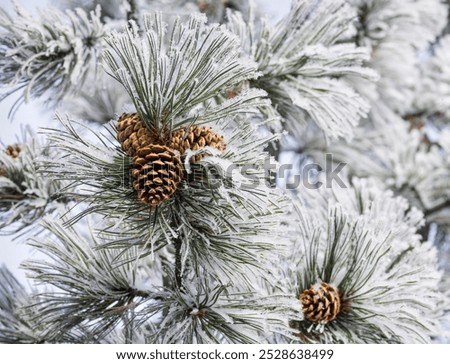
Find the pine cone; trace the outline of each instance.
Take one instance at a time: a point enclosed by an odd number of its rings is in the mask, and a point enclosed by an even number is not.
[[[20,145],[19,144],[15,144],[13,145],[8,145],[6,149],[6,154],[14,159],[18,157],[21,151]]]
[[[138,196],[141,201],[147,204],[155,207],[167,200],[175,193],[177,187],[183,176],[183,166],[181,160],[174,150],[165,146],[154,144],[139,149],[133,160],[134,167],[132,171],[133,183],[133,188],[138,192]]]
[[[303,306],[303,312],[306,318],[312,321],[321,322],[328,322],[334,320],[341,310],[341,302],[338,290],[329,284],[324,282],[323,281],[317,290],[313,287],[308,288],[301,293],[299,299]]]
[[[183,155],[188,148],[194,151],[198,150],[203,147],[207,146],[218,149],[220,151],[224,151],[226,147],[223,136],[220,135],[214,132],[211,127],[200,127],[194,125],[188,129],[182,128],[173,132],[171,142],[168,144],[171,148],[179,151]],[[193,162],[198,162],[206,155],[200,154],[192,158]]]
[[[21,151],[21,148],[19,144],[16,144],[12,145],[8,145],[6,148],[5,153],[9,156],[15,159],[18,157]],[[1,164],[0,165],[0,177],[5,177],[7,176],[7,172],[5,166]]]
[[[140,149],[148,146],[155,143],[155,141],[152,137],[151,133],[145,125],[138,114],[134,113],[130,114],[124,113],[120,117],[117,123],[118,139],[121,144],[122,148],[127,154],[131,156],[135,156]]]

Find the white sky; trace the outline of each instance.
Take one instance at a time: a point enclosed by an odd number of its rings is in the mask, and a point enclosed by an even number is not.
[[[12,120],[8,119],[8,114],[14,102],[17,98],[17,95],[13,95],[0,102],[0,149],[3,144],[9,144],[14,143],[21,134],[21,128],[27,125],[36,131],[38,127],[46,126],[53,118],[51,110],[46,110],[40,105],[39,100],[22,105],[17,112]],[[4,237],[0,236],[0,264],[5,264],[21,281],[25,281],[25,275],[23,271],[19,269],[20,263],[24,260],[31,257],[32,253],[28,247],[24,243],[19,240],[13,242],[13,237],[9,236]],[[271,20],[276,21],[280,19],[290,9],[291,0],[257,0],[258,8],[262,13],[266,13]],[[42,8],[51,2],[48,0],[19,0],[19,3],[28,9],[32,10],[37,7]],[[0,6],[9,12],[12,8],[11,2],[6,0],[2,0]]]

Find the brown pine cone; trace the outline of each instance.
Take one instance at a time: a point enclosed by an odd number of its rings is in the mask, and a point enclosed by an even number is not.
[[[15,159],[16,158],[18,157],[21,151],[21,148],[19,144],[16,144],[12,145],[8,145],[6,148],[6,154]]]
[[[317,290],[313,287],[308,288],[301,293],[299,298],[303,308],[303,312],[306,318],[312,321],[319,322],[328,322],[334,320],[341,311],[341,302],[338,290],[326,282],[322,282],[320,286]]]
[[[19,155],[21,151],[21,148],[19,144],[15,144],[13,145],[8,145],[6,148],[5,152],[6,154],[14,159],[16,159]],[[4,176],[5,177],[7,176],[7,172],[4,165],[0,164],[0,177]]]
[[[155,141],[150,132],[143,122],[140,117],[137,113],[133,113],[129,114],[125,113],[120,116],[120,117],[117,123],[118,139],[121,144],[122,148],[127,154],[131,156],[135,156],[140,148],[148,146],[155,143]]]
[[[223,136],[220,135],[214,132],[211,127],[202,127],[194,125],[188,129],[184,128],[181,128],[173,132],[171,140],[169,144],[171,148],[179,151],[182,156],[188,148],[194,151],[198,150],[203,147],[207,146],[218,149],[220,151],[224,151],[226,147]],[[199,154],[191,159],[195,162],[200,161],[206,154]]]
[[[141,201],[151,206],[157,207],[163,202],[169,199],[175,192],[183,176],[183,166],[180,158],[173,149],[162,145],[152,144],[151,145],[141,148],[133,159],[133,163],[134,167],[132,171],[133,183],[133,188],[138,192],[138,196]]]

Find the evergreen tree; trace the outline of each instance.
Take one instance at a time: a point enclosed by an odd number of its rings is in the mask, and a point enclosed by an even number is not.
[[[0,232],[26,243],[37,256],[25,258],[22,267],[31,283],[29,290],[4,266],[0,267],[0,342],[11,343],[424,343],[446,340],[450,289],[449,278],[450,134],[447,125],[450,104],[449,3],[438,0],[293,0],[290,10],[278,24],[260,15],[252,1],[216,0],[122,0],[110,1],[70,0],[32,14],[16,2],[14,15],[0,8],[0,81],[5,90],[0,99],[19,96],[10,113],[11,123],[22,103],[35,99],[54,111],[55,121],[28,120],[39,127],[38,135],[31,131],[0,153]],[[296,164],[286,172],[285,161]]]

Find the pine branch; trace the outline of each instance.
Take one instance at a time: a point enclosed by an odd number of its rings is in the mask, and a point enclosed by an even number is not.
[[[421,78],[418,72],[418,61],[417,52],[428,48],[445,26],[447,9],[441,0],[416,0],[397,1],[379,0],[375,1],[369,0],[355,0],[350,2],[359,15],[358,20],[355,25],[357,30],[355,40],[358,44],[371,49],[371,58],[368,64],[382,76],[377,86],[377,91],[374,95],[370,96],[372,101],[381,100],[393,110],[403,115],[413,112],[416,107],[415,100],[416,95],[427,95],[421,92],[416,93],[417,84],[421,82]]]
[[[101,213],[124,224],[118,232],[115,222],[103,232],[116,237],[108,247],[127,249],[134,244],[144,247],[144,255],[153,254],[164,247],[182,241],[182,253],[196,268],[205,268],[218,279],[233,281],[233,276],[245,269],[251,276],[260,268],[264,253],[273,248],[273,242],[254,233],[259,229],[263,231],[272,230],[279,221],[274,215],[281,214],[284,199],[265,185],[263,145],[274,138],[258,138],[244,119],[233,120],[239,113],[248,118],[268,103],[260,99],[265,93],[255,90],[247,90],[223,102],[217,95],[256,75],[253,64],[239,58],[238,40],[221,27],[205,25],[205,17],[191,16],[187,24],[177,20],[170,35],[168,50],[163,43],[165,32],[160,13],[144,18],[144,31],[141,37],[134,26],[121,34],[115,33],[107,39],[112,49],[106,50],[105,58],[112,76],[122,83],[131,96],[140,115],[152,135],[186,125],[208,123],[221,135],[228,135],[226,141],[229,152],[219,157],[219,151],[208,147],[193,152],[188,149],[182,157],[185,162],[186,176],[174,197],[155,210],[139,201],[136,191],[131,187],[131,158],[118,151],[117,144],[100,137],[101,147],[88,142],[77,132],[74,123],[62,120],[65,131],[47,130],[50,139],[63,155],[71,156],[55,161],[47,161],[45,169],[53,178],[72,181],[79,197],[85,197],[90,206],[71,220],[70,224],[93,212]],[[227,172],[235,162],[238,168],[254,166],[253,182],[259,182],[256,187],[239,188],[238,184],[251,181],[249,177]],[[201,153],[212,156],[197,165],[189,163],[191,156]],[[173,227],[174,215],[179,223]]]
[[[205,123],[227,115],[229,117],[237,113],[243,112],[243,107],[249,101],[265,95],[261,92],[248,93],[223,104],[215,105],[210,101],[222,91],[232,87],[240,82],[257,76],[254,63],[239,58],[239,44],[236,38],[217,25],[205,25],[206,20],[204,16],[192,15],[186,23],[182,23],[178,18],[168,35],[160,13],[144,17],[143,38],[135,25],[121,33],[115,32],[106,39],[110,47],[105,52],[104,58],[109,74],[122,84],[129,94],[140,116],[150,130],[161,130],[188,125],[193,122],[197,124]],[[198,109],[206,101],[206,107]],[[164,46],[167,39],[169,47]]]
[[[55,340],[42,324],[39,310],[35,308],[40,299],[35,298],[36,290],[29,293],[23,287],[6,267],[0,266],[0,343],[13,344],[42,344],[77,343],[83,343],[80,333],[85,329],[80,327],[81,331],[60,333],[59,340]]]
[[[20,315],[20,307],[26,300],[27,294],[24,289],[8,269],[3,264],[0,268],[0,343],[37,343],[41,340],[29,324]]]
[[[81,237],[73,228],[66,228],[57,222],[44,221],[43,226],[51,232],[55,239],[49,237],[31,239],[29,244],[46,255],[48,259],[39,261],[31,260],[23,265],[37,281],[47,284],[56,288],[54,292],[46,292],[39,295],[39,301],[35,303],[35,309],[39,311],[39,320],[45,328],[46,336],[52,340],[61,340],[71,332],[81,331],[81,340],[85,341],[100,340],[110,333],[128,313],[141,305],[152,297],[151,290],[139,288],[140,281],[146,282],[146,274],[151,274],[156,279],[156,272],[145,266],[145,262],[139,264],[139,252],[128,250],[124,255],[121,251],[98,249],[99,241],[92,235],[88,238]],[[126,263],[117,262],[117,256],[122,256]]]
[[[297,332],[297,337],[304,342],[380,343],[430,342],[432,336],[441,334],[440,323],[435,318],[443,308],[445,300],[443,294],[439,292],[440,273],[436,267],[436,251],[431,244],[419,242],[415,233],[417,224],[409,219],[405,211],[409,208],[402,200],[378,189],[373,181],[354,181],[354,187],[345,189],[335,188],[331,191],[311,193],[311,197],[316,196],[316,204],[307,207],[297,202],[297,210],[303,220],[314,219],[314,225],[309,222],[310,232],[300,234],[296,244],[302,244],[306,257],[295,255],[290,257],[286,268],[297,267],[296,271],[287,274],[291,281],[295,296],[300,298],[309,289],[317,289],[323,281],[337,290],[336,316],[325,313],[322,320],[314,318],[308,306],[303,306],[304,317],[300,316],[290,324]],[[328,215],[323,215],[318,207],[322,204],[328,204]],[[388,214],[388,210],[398,213],[398,219]],[[357,206],[364,201],[364,207]]]
[[[48,214],[56,213],[60,204],[69,204],[69,200],[61,198],[58,191],[62,187],[61,183],[49,180],[38,171],[39,163],[40,158],[50,157],[52,155],[49,149],[48,145],[41,145],[36,139],[32,139],[21,144],[16,144],[17,156],[12,156],[0,151],[0,212],[2,213],[0,219],[0,228],[3,234],[15,233],[28,228],[29,229],[44,216]]]
[[[285,310],[293,301],[281,293],[266,298],[257,292],[245,290],[237,280],[234,285],[226,287],[210,278],[209,274],[204,271],[200,274],[191,270],[186,273],[182,289],[173,284],[171,288],[157,286],[158,282],[162,283],[163,277],[157,273],[158,264],[149,264],[137,250],[120,264],[115,263],[118,251],[110,249],[99,249],[99,241],[92,236],[86,240],[71,228],[67,229],[56,222],[45,221],[44,225],[56,238],[31,239],[31,245],[48,256],[46,261],[29,261],[24,265],[37,281],[59,288],[55,291],[39,294],[39,301],[32,306],[39,312],[39,320],[49,340],[55,341],[70,337],[86,342],[109,341],[108,336],[114,335],[112,330],[122,331],[124,340],[133,341],[134,334],[146,336],[146,343],[217,343],[221,342],[240,343],[260,342],[273,333],[283,333],[288,315]],[[176,279],[170,270],[169,275]],[[254,280],[253,289],[257,289]]]
[[[424,140],[424,130],[411,129],[410,124],[394,113],[385,104],[375,104],[368,121],[375,127],[369,129],[365,126],[355,129],[355,138],[351,144],[343,143],[337,143],[327,146],[323,140],[319,142],[311,140],[307,142],[311,149],[306,148],[305,153],[312,155],[320,164],[327,153],[332,153],[336,163],[342,162],[346,163],[350,174],[360,177],[374,177],[378,179],[380,184],[392,189],[409,200],[411,205],[425,211],[446,202],[450,194],[450,173],[448,157],[448,151],[450,151],[450,134],[443,132],[434,145],[430,146]],[[324,147],[325,152],[319,150],[318,146]]]
[[[95,138],[100,138],[100,145],[91,143],[77,128],[76,123],[61,118],[65,131],[47,129],[46,133],[60,158],[45,161],[43,171],[53,180],[72,181],[69,185],[74,191],[67,196],[86,202],[90,205],[67,221],[70,225],[90,214],[98,213],[106,217],[111,223],[101,230],[104,234],[113,236],[113,241],[104,246],[126,250],[136,245],[141,246],[145,255],[154,254],[167,245],[172,246],[178,238],[182,241],[182,255],[190,260],[193,265],[207,270],[219,280],[226,282],[235,280],[235,276],[248,277],[259,275],[264,261],[270,258],[266,254],[284,241],[277,227],[287,205],[286,197],[268,185],[265,166],[272,161],[262,150],[275,136],[259,137],[254,129],[245,119],[227,120],[212,125],[215,131],[226,136],[227,149],[224,154],[212,148],[200,149],[194,153],[206,153],[211,156],[196,163],[186,163],[186,178],[180,184],[173,197],[155,209],[141,202],[130,182],[132,165],[129,157],[119,150],[112,138],[95,134]],[[193,155],[189,149],[185,157],[188,162]],[[251,286],[251,278],[246,282]],[[173,225],[174,217],[177,224]]]
[[[361,66],[369,57],[366,49],[356,47],[350,43],[337,44],[353,20],[354,15],[349,6],[343,1],[300,1],[296,0],[288,15],[274,27],[264,21],[260,24],[255,24],[255,20],[250,15],[250,24],[246,23],[240,13],[228,13],[228,26],[232,32],[240,36],[244,49],[258,64],[258,70],[263,74],[256,80],[252,84],[267,91],[274,105],[286,121],[286,128],[292,130],[300,122],[306,123],[309,116],[325,133],[327,137],[350,137],[354,126],[358,123],[359,119],[367,114],[370,105],[357,93],[349,80],[353,78],[374,81],[377,76],[369,69]]]
[[[215,344],[222,343],[257,343],[266,342],[270,335],[284,332],[287,319],[286,308],[292,305],[292,300],[281,294],[265,297],[256,292],[246,291],[235,291],[230,287],[225,287],[203,276],[194,275],[187,278],[184,290],[164,290],[165,299],[148,305],[145,312],[149,315],[156,315],[161,312],[165,312],[155,330],[149,333],[148,342],[164,344],[173,343]]]
[[[448,60],[450,56],[450,34],[440,39],[433,49],[433,55],[428,61],[421,64],[421,73],[420,82],[416,96],[416,106],[424,115],[433,115],[442,114],[447,120],[450,116],[450,68],[448,65]]]
[[[1,96],[0,101],[14,92],[24,89],[20,99],[27,101],[32,97],[41,97],[49,91],[53,94],[48,100],[53,102],[61,100],[67,93],[74,92],[80,89],[87,74],[96,61],[104,34],[103,26],[100,20],[100,13],[99,8],[94,12],[87,14],[81,9],[63,12],[53,9],[49,9],[35,17],[16,4],[16,18],[11,18],[5,11],[0,9],[0,28],[3,30],[0,43],[0,84],[11,86],[12,90]]]

